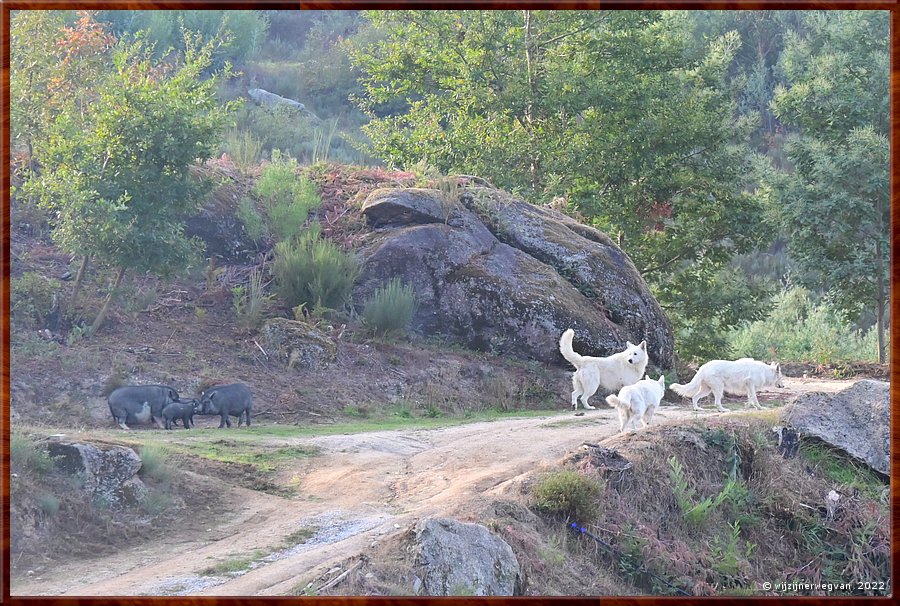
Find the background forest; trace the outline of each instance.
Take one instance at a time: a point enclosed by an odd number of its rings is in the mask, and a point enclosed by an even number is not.
[[[177,219],[202,201],[204,187],[185,178],[195,161],[226,156],[237,166],[337,163],[395,168],[430,177],[447,174],[477,175],[536,204],[549,204],[609,234],[628,253],[673,324],[679,357],[685,360],[747,356],[824,363],[852,360],[886,361],[889,277],[889,13],[870,11],[16,11],[11,20],[11,126],[14,193],[13,224],[49,231],[60,248],[84,256],[75,284],[92,265],[115,269],[114,291],[126,269],[171,274],[197,262],[197,253]],[[300,102],[304,108],[252,103],[247,91],[258,88]],[[305,214],[301,185],[279,225]],[[137,232],[114,219],[126,205],[144,221]],[[13,291],[26,294],[42,285],[21,283]],[[247,214],[248,231],[258,218]]]

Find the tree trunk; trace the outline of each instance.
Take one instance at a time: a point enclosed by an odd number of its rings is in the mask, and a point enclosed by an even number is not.
[[[877,301],[876,324],[878,347],[878,361],[883,364],[885,361],[885,333],[884,318],[886,298],[883,270],[883,261],[881,251],[880,237],[876,236],[876,286],[877,290],[876,295]]]
[[[530,183],[532,191],[537,192],[540,179],[539,174],[539,161],[537,157],[534,127],[535,73],[534,72],[535,52],[532,29],[532,11],[526,9],[523,13],[524,27],[524,44],[528,93],[525,106],[525,122],[528,128],[529,150],[529,171]]]
[[[83,258],[83,260],[76,275],[72,294],[69,305],[70,309],[74,307],[77,298],[80,292],[84,276],[90,260],[90,255],[86,254]]]
[[[885,230],[884,219],[884,206],[880,196],[875,199],[877,222],[877,232],[875,236],[875,260],[876,282],[876,301],[877,311],[876,324],[878,347],[878,361],[883,364],[885,360],[885,348],[884,337],[885,330],[884,319],[886,300],[889,295],[889,290],[885,287],[884,262],[881,237],[887,231],[887,235],[890,242],[890,230]]]
[[[109,309],[115,292],[120,285],[126,269],[124,266],[121,266],[118,271],[115,281],[103,305],[90,330],[90,334],[92,337],[102,325],[105,319]]]
[[[878,313],[876,321],[877,325],[878,349],[878,357],[879,363],[885,363],[885,327],[884,323],[885,303],[883,294],[880,293],[878,303]],[[883,292],[882,278],[879,278],[879,291]]]

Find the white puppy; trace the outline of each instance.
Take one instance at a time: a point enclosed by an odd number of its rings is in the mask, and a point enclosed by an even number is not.
[[[662,374],[658,380],[652,380],[648,376],[634,384],[622,388],[617,395],[608,395],[606,401],[617,410],[620,422],[620,431],[624,431],[630,421],[633,428],[637,430],[637,421],[640,420],[644,428],[649,426],[653,415],[659,406],[665,391],[665,378]]]
[[[692,398],[693,408],[701,411],[698,401],[711,393],[714,395],[715,404],[720,411],[727,411],[721,404],[723,392],[735,395],[747,395],[749,403],[757,408],[762,408],[757,399],[756,392],[771,386],[783,388],[783,376],[778,363],[768,365],[750,358],[743,358],[735,361],[713,360],[702,365],[692,380],[687,384],[673,384],[669,386],[679,395]]]
[[[614,392],[624,386],[636,383],[643,375],[648,362],[646,341],[642,341],[638,346],[629,341],[625,350],[606,357],[583,356],[573,351],[572,344],[574,333],[573,329],[567,329],[560,338],[560,352],[577,369],[573,376],[573,384],[572,401],[573,409],[577,409],[579,395],[585,409],[595,409],[587,401],[601,386],[607,391]]]

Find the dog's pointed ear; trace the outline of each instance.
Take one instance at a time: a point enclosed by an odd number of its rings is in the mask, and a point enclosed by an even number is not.
[[[630,341],[626,340],[626,348],[630,348],[634,346],[633,345]]]
[[[665,377],[664,375],[660,375],[660,377],[658,381],[661,386],[665,387]]]
[[[647,347],[646,341],[644,340],[640,343],[640,347],[645,351],[646,351]]]
[[[774,369],[776,372],[780,372],[781,371],[780,367],[780,363],[776,363],[778,362],[772,364],[774,364]]]

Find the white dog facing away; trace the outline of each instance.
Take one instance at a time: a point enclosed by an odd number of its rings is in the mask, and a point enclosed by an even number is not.
[[[640,420],[644,428],[648,427],[653,416],[660,404],[665,392],[665,378],[662,374],[658,380],[652,380],[648,376],[634,384],[622,387],[618,394],[607,396],[606,401],[618,411],[620,425],[620,431],[625,431],[627,425],[631,422],[633,428],[637,430],[637,421]]]
[[[573,384],[572,401],[573,409],[577,409],[579,396],[585,409],[595,409],[587,401],[602,386],[606,391],[614,392],[624,386],[638,382],[644,374],[648,361],[646,341],[642,341],[638,346],[628,342],[625,350],[606,357],[583,356],[574,352],[572,345],[574,333],[570,328],[562,334],[559,344],[561,354],[577,369],[573,375]]]
[[[756,392],[773,386],[779,388],[783,388],[783,377],[779,363],[766,364],[750,358],[743,358],[735,361],[713,360],[702,365],[692,380],[686,385],[671,383],[670,387],[679,395],[691,398],[694,410],[701,410],[698,401],[712,392],[716,407],[721,411],[727,411],[722,405],[723,392],[735,395],[747,395],[749,404],[757,408],[762,408],[757,399]]]

